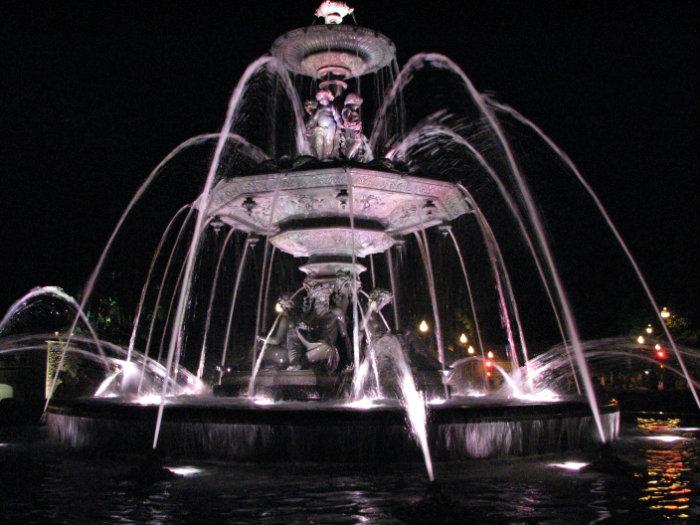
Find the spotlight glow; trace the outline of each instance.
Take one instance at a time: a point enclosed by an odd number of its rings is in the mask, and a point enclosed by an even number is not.
[[[135,402],[142,405],[153,405],[160,404],[162,399],[160,395],[156,394],[149,394],[138,397]]]
[[[370,409],[374,407],[374,399],[367,397],[362,398],[345,404],[345,406],[352,408],[365,410]]]
[[[522,393],[524,392],[515,393],[514,397],[520,400],[532,401],[539,402],[555,402],[560,400],[560,396],[551,390],[549,389],[545,389],[538,392],[532,393]]]
[[[192,466],[184,466],[180,467],[165,467],[165,469],[176,475],[180,476],[187,477],[199,474],[203,472],[203,470]]]
[[[583,468],[590,464],[588,463],[572,461],[567,461],[562,463],[553,463],[549,464],[549,466],[571,471],[579,471]]]
[[[685,441],[689,439],[681,436],[669,435],[660,435],[656,436],[648,436],[644,438],[648,440],[659,441],[666,443],[670,443],[680,441]]]

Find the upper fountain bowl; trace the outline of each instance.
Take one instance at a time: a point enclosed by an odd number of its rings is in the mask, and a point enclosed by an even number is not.
[[[357,77],[374,72],[389,65],[395,57],[395,46],[387,37],[374,31],[357,26],[332,24],[326,24],[297,29],[287,33],[277,39],[272,45],[271,52],[290,71],[315,78],[321,78],[329,74],[345,77]]]

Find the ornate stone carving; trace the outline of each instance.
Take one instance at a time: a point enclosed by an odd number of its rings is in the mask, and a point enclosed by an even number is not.
[[[349,167],[334,167],[321,169],[240,177],[220,182],[214,189],[208,213],[245,231],[272,236],[278,248],[298,257],[322,254],[351,254],[349,221],[351,208],[356,222],[371,221],[377,228],[357,228],[356,233],[356,255],[360,257],[385,250],[391,246],[391,236],[406,234],[421,228],[451,221],[470,211],[458,188],[452,183],[363,168]],[[282,230],[281,225],[302,219],[327,220],[330,227],[315,225],[313,229],[304,228],[296,232]],[[251,197],[257,205],[248,213],[244,204]],[[348,197],[338,198],[339,193]],[[351,193],[354,200],[348,201]]]

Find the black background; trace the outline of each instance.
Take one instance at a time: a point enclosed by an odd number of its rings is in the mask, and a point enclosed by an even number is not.
[[[247,64],[267,51],[271,42],[284,31],[310,24],[317,1],[256,2],[125,1],[114,2],[4,2],[2,8],[0,148],[0,311],[34,285],[57,284],[76,295],[84,284],[122,210],[152,168],[175,146],[190,136],[220,130],[229,95]],[[700,147],[698,136],[698,3],[690,1],[628,2],[540,1],[473,1],[465,2],[402,2],[354,1],[358,23],[383,32],[395,42],[400,65],[415,53],[426,51],[444,53],[465,69],[480,90],[492,92],[536,122],[571,155],[603,200],[638,259],[660,301],[697,320],[700,313],[696,300],[700,292],[697,208]]]

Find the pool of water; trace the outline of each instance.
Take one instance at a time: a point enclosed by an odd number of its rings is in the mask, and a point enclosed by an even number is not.
[[[422,463],[367,465],[266,463],[262,464],[176,460],[164,462],[177,476],[172,479],[143,481],[133,475],[133,470],[144,461],[142,457],[95,452],[77,452],[60,447],[48,440],[44,428],[0,429],[0,521],[15,523],[75,522],[128,523],[168,523],[213,522],[294,524],[301,523],[553,523],[696,522],[700,517],[700,430],[697,419],[659,414],[626,415],[619,440],[613,445],[615,454],[634,468],[633,472],[604,473],[588,471],[581,465],[595,460],[594,456],[582,454],[439,463],[435,467],[440,490],[429,489]]]

